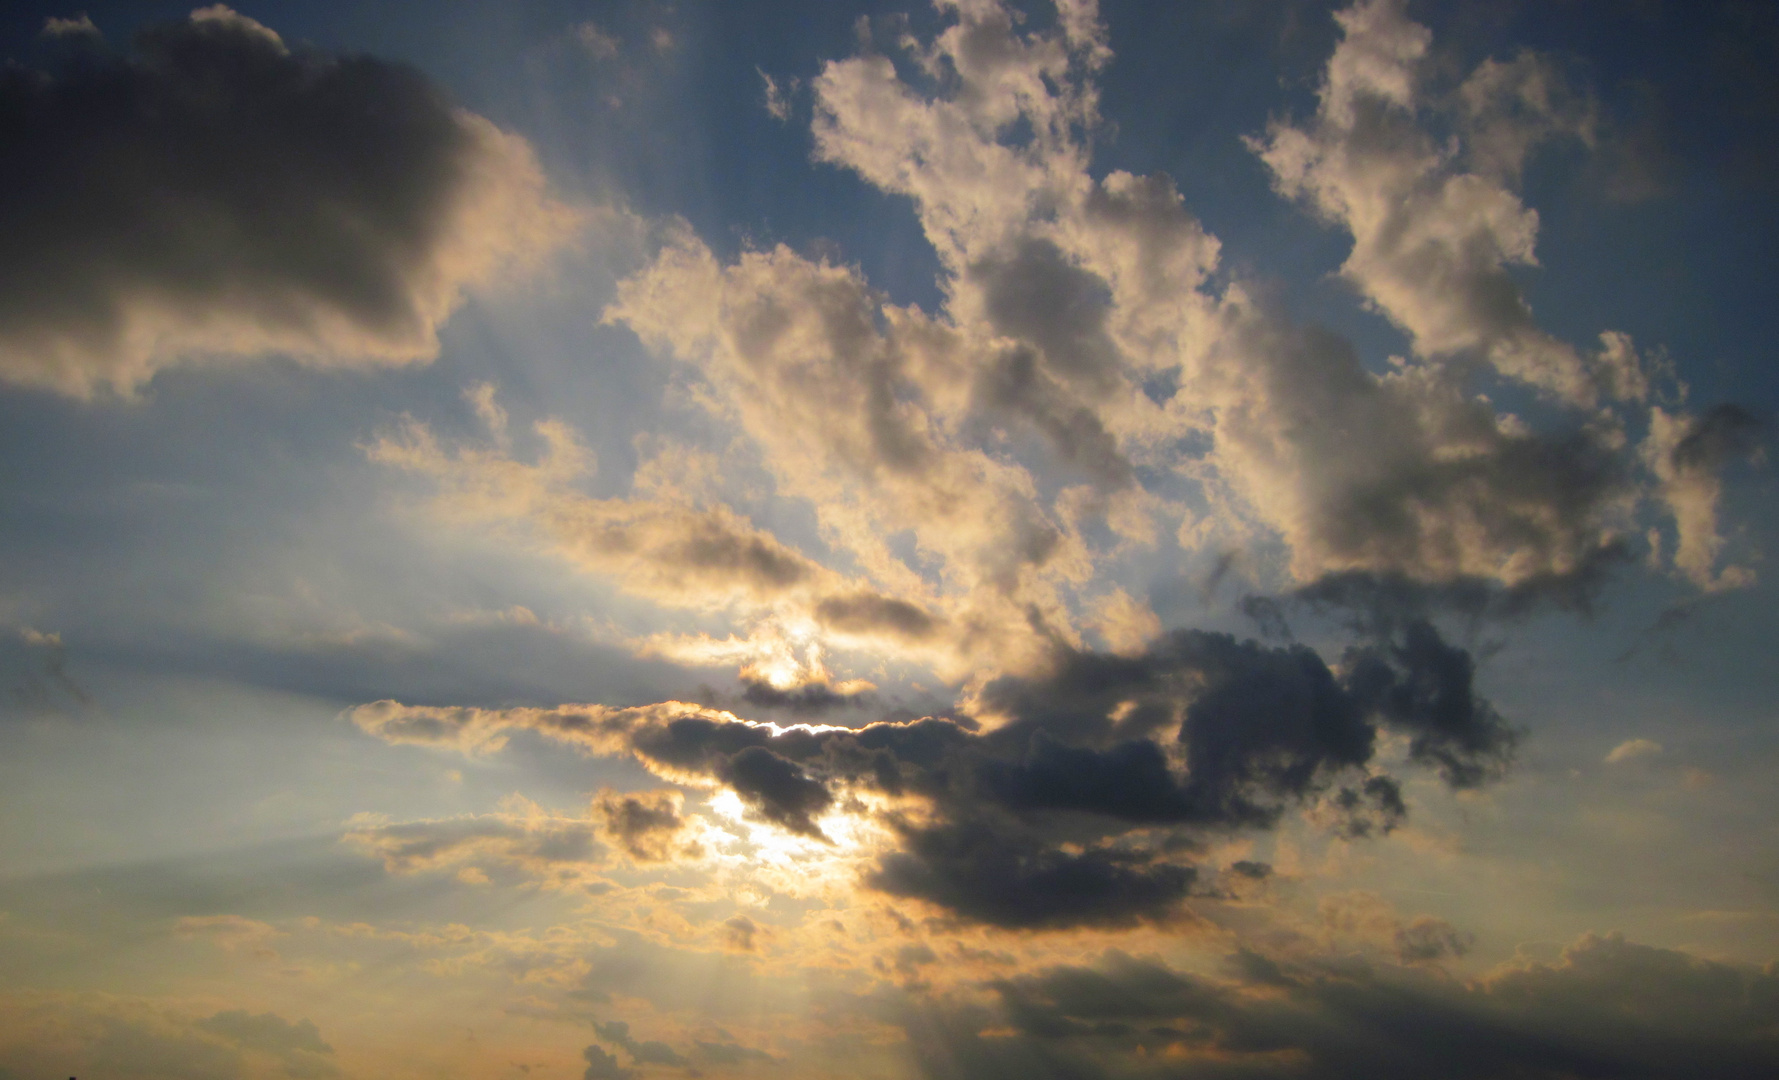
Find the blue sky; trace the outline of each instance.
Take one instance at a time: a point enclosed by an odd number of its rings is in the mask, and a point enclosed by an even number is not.
[[[17,163],[0,202],[0,1076],[248,1077],[1759,1076],[1773,1071],[1779,917],[1772,639],[1769,296],[1777,279],[1775,16],[1756,4],[969,3],[522,3],[11,6],[0,20],[0,155]]]

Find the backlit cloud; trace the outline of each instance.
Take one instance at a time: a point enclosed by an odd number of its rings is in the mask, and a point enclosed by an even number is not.
[[[127,53],[93,42],[52,73],[10,66],[0,76],[0,108],[7,116],[0,153],[18,164],[0,184],[0,257],[17,270],[0,296],[0,378],[85,396],[104,386],[127,394],[169,364],[278,353],[322,366],[396,364],[430,360],[438,351],[437,329],[461,301],[464,288],[487,283],[502,269],[535,260],[573,231],[581,215],[551,196],[529,144],[485,119],[449,104],[440,89],[411,67],[362,55],[338,57],[288,45],[269,28],[218,4],[142,32]]]

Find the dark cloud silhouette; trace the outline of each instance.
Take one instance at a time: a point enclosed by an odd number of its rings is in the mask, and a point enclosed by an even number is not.
[[[1591,550],[1570,571],[1533,574],[1508,587],[1478,576],[1462,575],[1438,582],[1423,581],[1400,573],[1349,571],[1328,574],[1292,592],[1288,598],[1315,611],[1335,615],[1356,632],[1373,636],[1392,634],[1410,622],[1443,612],[1471,620],[1515,620],[1545,609],[1592,614],[1597,596],[1616,570],[1630,563],[1634,554],[1622,540],[1612,539]]]
[[[796,764],[761,746],[750,746],[728,758],[715,774],[733,789],[751,809],[764,818],[792,832],[821,839],[826,839],[813,817],[829,808],[835,800],[825,785],[809,776]]]
[[[932,615],[913,604],[890,597],[868,593],[823,598],[815,607],[815,616],[830,628],[847,633],[886,633],[912,640],[927,639],[938,629],[938,622]]]
[[[62,65],[51,73],[9,65],[0,71],[0,157],[16,164],[0,177],[0,262],[12,269],[0,291],[0,377],[85,394],[104,384],[127,392],[165,365],[189,357],[285,352],[325,363],[388,363],[427,359],[437,351],[436,331],[466,285],[485,279],[510,258],[529,256],[557,243],[576,215],[550,200],[528,145],[454,106],[421,73],[397,62],[288,49],[274,31],[218,5],[139,33],[130,53],[112,51],[90,33],[66,40]]]
[[[633,1071],[620,1065],[618,1059],[597,1044],[586,1046],[582,1054],[588,1065],[583,1074],[583,1080],[626,1080],[635,1075]]]
[[[1475,662],[1467,651],[1445,643],[1430,622],[1418,620],[1408,623],[1400,644],[1390,642],[1348,651],[1347,682],[1358,701],[1392,725],[1411,734],[1410,755],[1415,760],[1436,766],[1453,787],[1474,787],[1505,767],[1517,741],[1517,734],[1474,689]]]
[[[1358,786],[1342,786],[1326,801],[1336,832],[1350,838],[1360,838],[1389,833],[1407,818],[1407,807],[1402,798],[1400,784],[1391,777],[1379,775],[1370,777]]]
[[[593,800],[593,814],[603,822],[603,834],[632,858],[640,862],[658,862],[670,860],[687,849],[681,838],[688,824],[680,810],[682,798],[677,791],[663,791],[619,793],[603,790]]]
[[[1732,966],[1610,937],[1587,936],[1570,947],[1556,964],[1529,963],[1470,983],[1405,967],[1325,961],[1296,964],[1245,952],[1232,959],[1233,982],[1214,981],[1113,952],[1093,967],[1061,967],[990,984],[1000,1000],[996,1009],[973,1011],[938,1002],[912,1018],[908,1029],[926,1076],[936,1078],[1169,1076],[1180,1080],[1232,1076],[1308,1080],[1543,1077],[1645,1079],[1691,1077],[1734,1080],[1772,1075],[1779,1066],[1779,971]],[[1439,939],[1446,929],[1430,924],[1409,934]],[[1017,1036],[984,1037],[990,1028],[1015,1029]],[[1145,1062],[1166,1059],[1166,1073],[1150,1072]],[[1445,952],[1457,947],[1447,939],[1434,947]]]
[[[858,708],[868,703],[873,697],[867,692],[849,692],[838,689],[826,681],[811,681],[784,690],[763,679],[742,677],[742,701],[751,705],[780,710],[796,715],[813,715],[840,709]]]
[[[1042,679],[1004,678],[988,685],[980,696],[988,708],[1017,718],[989,739],[1004,744],[1026,736],[1029,746],[1025,762],[993,772],[997,790],[1009,804],[1090,810],[1136,821],[1269,825],[1285,803],[1320,790],[1338,771],[1363,766],[1371,760],[1378,721],[1414,735],[1417,759],[1440,767],[1451,783],[1478,783],[1512,751],[1513,732],[1474,688],[1474,665],[1466,651],[1446,643],[1431,622],[1411,622],[1400,640],[1350,651],[1346,671],[1337,676],[1314,651],[1299,645],[1276,647],[1197,630],[1174,630],[1137,658],[1064,649],[1052,674]],[[1175,723],[1186,766],[1184,779],[1176,779],[1154,741],[1126,742],[1130,734],[1147,736]],[[1386,795],[1372,784],[1373,798]]]
[[[1473,787],[1498,774],[1510,760],[1517,734],[1476,690],[1474,661],[1424,619],[1350,650],[1338,672],[1303,644],[1272,645],[1199,630],[1172,630],[1138,656],[1101,653],[1056,644],[1046,673],[995,679],[977,693],[974,708],[1000,722],[987,730],[950,717],[874,723],[858,728],[772,727],[679,702],[628,710],[586,706],[502,712],[373,704],[354,711],[359,725],[386,738],[472,748],[492,744],[508,726],[526,728],[603,753],[630,753],[665,777],[704,776],[730,787],[756,817],[801,835],[826,840],[818,821],[852,787],[917,798],[931,810],[917,819],[892,813],[888,819],[901,844],[866,875],[866,884],[893,895],[922,899],[963,918],[1010,927],[1112,925],[1165,916],[1192,892],[1201,875],[1188,858],[1204,832],[1272,827],[1290,806],[1312,806],[1315,818],[1350,838],[1389,833],[1409,812],[1398,783],[1371,768],[1380,727],[1408,735],[1411,760],[1437,770],[1452,787]],[[608,829],[626,813],[607,808]],[[658,816],[637,810],[638,826]]]
[[[1012,928],[1043,928],[1088,925],[1122,925],[1167,914],[1188,894],[1197,876],[1193,867],[1155,861],[1149,852],[1106,845],[1071,854],[1038,832],[973,819],[920,827],[902,824],[903,849],[882,858],[880,865],[866,876],[866,884],[890,894],[927,900],[971,920]]]

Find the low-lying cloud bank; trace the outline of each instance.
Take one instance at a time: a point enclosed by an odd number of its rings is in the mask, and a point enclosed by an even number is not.
[[[1228,977],[1213,979],[1174,970],[1162,962],[1112,953],[1094,966],[1061,966],[996,982],[990,1007],[944,1002],[913,1010],[906,1025],[925,1074],[935,1080],[994,1080],[1017,1077],[1122,1077],[1424,1080],[1496,1080],[1503,1077],[1698,1078],[1753,1080],[1779,1068],[1779,968],[1751,969],[1592,934],[1571,945],[1557,962],[1513,965],[1470,983],[1432,972],[1337,959],[1285,964],[1247,951],[1230,958]]]
[[[398,364],[431,359],[438,351],[437,331],[469,287],[488,282],[503,268],[538,258],[575,230],[580,214],[553,198],[527,141],[449,103],[440,89],[409,66],[364,55],[335,56],[287,45],[274,31],[219,4],[138,33],[130,51],[115,51],[93,31],[55,33],[62,61],[52,72],[7,65],[0,73],[0,157],[13,164],[0,175],[0,260],[10,271],[0,298],[0,379],[86,396],[105,386],[127,394],[169,364],[279,353],[322,365]]]

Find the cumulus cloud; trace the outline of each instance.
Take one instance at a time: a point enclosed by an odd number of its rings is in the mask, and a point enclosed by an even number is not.
[[[1718,405],[1698,415],[1671,414],[1658,407],[1652,410],[1651,427],[1643,453],[1660,482],[1660,495],[1672,511],[1677,537],[1673,558],[1674,568],[1701,588],[1713,592],[1750,585],[1754,580],[1754,569],[1745,565],[1718,566],[1725,543],[1718,526],[1718,506],[1722,492],[1721,470],[1733,460],[1755,453],[1757,436],[1766,427],[1759,418],[1738,406]]]
[[[1486,173],[1464,171],[1417,119],[1422,71],[1432,39],[1428,30],[1406,18],[1403,0],[1365,0],[1335,15],[1345,36],[1328,63],[1315,119],[1304,127],[1279,123],[1257,147],[1285,194],[1306,199],[1321,214],[1349,230],[1355,245],[1341,271],[1378,308],[1408,333],[1417,351],[1429,358],[1473,354],[1510,376],[1571,400],[1591,404],[1600,389],[1587,357],[1539,329],[1508,267],[1533,264],[1538,216],[1489,173],[1517,173],[1527,148],[1550,121],[1542,69],[1523,61],[1507,67],[1491,62],[1471,76],[1460,95],[1471,115],[1486,126],[1471,141]],[[1501,110],[1504,97],[1538,106],[1532,125]]]
[[[1535,260],[1536,216],[1510,188],[1532,146],[1555,136],[1590,137],[1586,96],[1570,91],[1549,61],[1529,54],[1484,64],[1447,96],[1427,91],[1429,35],[1394,2],[1363,2],[1338,16],[1344,37],[1326,66],[1317,113],[1302,124],[1280,121],[1252,144],[1285,192],[1350,233],[1355,244],[1342,272],[1408,334],[1415,353],[1377,374],[1344,338],[1291,323],[1241,281],[1218,287],[1219,245],[1190,214],[1168,176],[1090,175],[1087,132],[1096,124],[1092,72],[1108,58],[1091,4],[1077,7],[1052,31],[1028,30],[1001,4],[957,5],[954,23],[930,42],[905,41],[914,63],[944,77],[939,93],[920,91],[880,54],[830,62],[812,83],[818,156],[909,198],[944,268],[939,314],[886,304],[853,269],[812,261],[781,247],[723,264],[690,235],[679,232],[606,313],[706,377],[721,411],[758,445],[783,494],[810,499],[826,531],[894,596],[921,570],[890,552],[881,537],[904,527],[978,619],[995,593],[1038,608],[1053,626],[1075,628],[1080,612],[1055,600],[1095,557],[1078,530],[1098,520],[1129,543],[1153,543],[1155,513],[1180,516],[1182,544],[1283,539],[1294,586],[1343,572],[1394,575],[1431,585],[1470,581],[1555,595],[1563,582],[1589,588],[1623,549],[1652,474],[1627,445],[1626,428],[1652,390],[1648,369],[1629,336],[1607,329],[1589,349],[1560,341],[1538,326],[1510,270]],[[1481,394],[1483,376],[1543,393],[1556,417],[1536,426]],[[1463,129],[1451,151],[1431,114]]]
[[[50,73],[12,66],[0,74],[0,155],[30,167],[9,169],[0,190],[0,256],[17,270],[0,296],[0,378],[85,396],[105,386],[126,394],[171,363],[279,353],[322,365],[399,364],[430,359],[438,350],[437,330],[469,288],[549,250],[574,229],[580,214],[552,198],[528,143],[453,105],[420,73],[400,63],[291,48],[271,29],[218,4],[140,32],[129,52],[112,52],[96,42]],[[48,31],[94,40],[87,27],[63,20]]]
[[[875,52],[828,63],[811,83],[817,156],[911,202],[942,267],[939,310],[892,304],[857,269],[775,247],[721,259],[683,223],[668,223],[649,263],[622,283],[602,318],[631,329],[689,379],[682,400],[767,474],[773,495],[811,508],[822,547],[794,544],[733,507],[683,448],[664,447],[638,471],[629,497],[593,499],[578,489],[594,462],[566,424],[541,423],[542,456],[520,460],[487,393],[488,444],[443,445],[418,421],[372,445],[373,458],[435,478],[447,514],[525,530],[542,547],[659,605],[729,616],[741,631],[727,639],[656,634],[638,647],[685,662],[736,661],[745,690],[733,704],[807,716],[868,704],[863,682],[827,670],[831,649],[932,670],[943,682],[978,687],[1004,674],[1030,674],[1094,636],[1134,656],[1164,629],[1149,607],[1115,582],[1123,560],[1171,542],[1188,551],[1283,550],[1250,563],[1263,587],[1369,624],[1342,668],[1373,673],[1364,708],[1417,719],[1412,754],[1466,785],[1499,771],[1515,739],[1498,717],[1462,715],[1466,695],[1438,696],[1475,678],[1468,654],[1407,625],[1440,608],[1492,616],[1547,603],[1582,609],[1665,510],[1677,523],[1676,566],[1709,589],[1747,583],[1743,567],[1718,569],[1718,472],[1747,434],[1730,412],[1678,418],[1648,407],[1653,374],[1629,336],[1610,330],[1581,350],[1540,328],[1511,273],[1534,258],[1537,219],[1512,188],[1528,154],[1544,139],[1591,139],[1589,105],[1548,59],[1529,54],[1481,65],[1444,93],[1431,88],[1430,35],[1391,0],[1369,0],[1345,10],[1311,118],[1279,121],[1252,143],[1281,189],[1354,238],[1343,273],[1408,335],[1412,355],[1372,363],[1343,337],[1292,321],[1220,263],[1221,252],[1166,175],[1092,174],[1096,72],[1110,57],[1093,4],[1069,5],[1045,28],[994,2],[945,6],[948,23],[933,39],[900,42],[922,80]],[[1395,817],[1386,789],[1360,786],[1331,806],[1357,829],[1386,830]],[[1503,411],[1489,395],[1498,387],[1542,398],[1524,417]],[[822,811],[812,794],[798,828]]]
[[[373,456],[438,478],[447,509],[535,527],[564,556],[662,604],[730,613],[749,637],[660,639],[663,654],[738,659],[747,689],[735,706],[812,713],[851,699],[820,661],[830,640],[928,667],[962,687],[957,715],[850,727],[762,724],[691,703],[476,711],[377,702],[352,712],[361,728],[388,739],[491,752],[514,729],[639,761],[668,782],[731,790],[753,817],[820,845],[867,791],[890,839],[862,881],[970,920],[1008,927],[1115,925],[1169,917],[1203,883],[1185,849],[1211,835],[1275,827],[1290,809],[1348,838],[1389,834],[1410,812],[1402,784],[1376,765],[1384,733],[1454,789],[1487,783],[1511,762],[1521,734],[1479,694],[1476,659],[1445,637],[1428,613],[1513,614],[1545,602],[1583,609],[1662,499],[1680,523],[1682,571],[1715,561],[1717,470],[1744,447],[1750,427],[1732,410],[1676,419],[1649,404],[1652,372],[1629,337],[1611,330],[1582,350],[1541,329],[1512,274],[1534,260],[1538,219],[1511,186],[1540,140],[1589,137],[1586,101],[1537,56],[1484,64],[1444,95],[1429,89],[1431,36],[1394,0],[1365,0],[1343,11],[1311,118],[1279,121],[1251,143],[1279,187],[1353,238],[1343,274],[1407,335],[1410,355],[1370,364],[1347,339],[1293,322],[1220,265],[1220,244],[1193,218],[1170,178],[1090,171],[1096,70],[1110,58],[1093,4],[1066,4],[1048,28],[989,0],[944,6],[945,25],[932,40],[903,39],[904,66],[874,52],[829,63],[811,83],[817,156],[909,199],[942,268],[939,310],[893,305],[858,270],[777,247],[724,259],[680,223],[604,312],[688,374],[690,405],[756,455],[778,495],[812,507],[826,555],[802,552],[696,485],[664,484],[651,463],[629,499],[589,499],[572,485],[592,464],[565,425],[541,424],[545,455],[521,462],[492,421],[493,443],[444,448],[418,423],[376,444]],[[1276,601],[1269,644],[1161,624],[1109,571],[1170,533],[1188,551],[1283,545],[1284,560],[1255,570],[1296,602],[1341,611],[1355,637],[1336,662],[1291,639]],[[1403,931],[1402,955],[1451,950],[1454,939],[1432,926]],[[1503,411],[1487,391],[1538,399],[1524,417]]]

